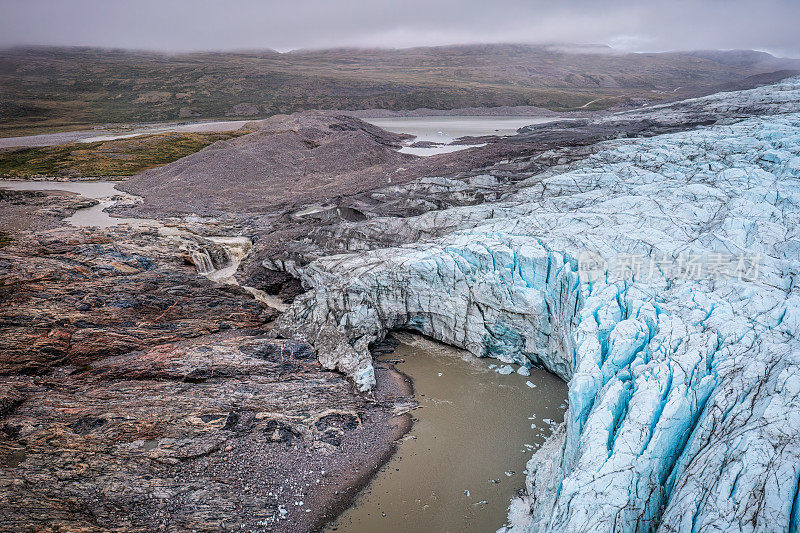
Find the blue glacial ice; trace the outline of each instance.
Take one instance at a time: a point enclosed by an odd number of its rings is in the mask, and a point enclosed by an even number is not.
[[[312,290],[301,296],[280,320],[277,329],[313,341],[325,366],[344,371],[365,391],[375,384],[368,346],[393,329],[407,328],[506,364],[540,364],[569,382],[569,408],[565,422],[527,464],[526,496],[511,504],[510,530],[531,532],[596,531],[797,531],[800,520],[800,287],[800,79],[754,90],[716,95],[697,102],[735,114],[748,101],[774,102],[765,115],[741,117],[692,131],[602,143],[592,155],[569,168],[531,177],[517,193],[501,202],[449,209],[403,220],[420,231],[445,221],[448,233],[401,246],[319,258],[298,272]],[[606,266],[592,276],[580,270],[578,260],[590,253]],[[703,275],[692,275],[690,258],[702,258]],[[731,257],[734,262],[709,273],[716,260]],[[632,258],[643,261],[643,269],[633,268]]]

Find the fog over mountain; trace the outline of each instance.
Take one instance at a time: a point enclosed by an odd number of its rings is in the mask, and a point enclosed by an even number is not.
[[[408,1],[304,0],[294,2],[233,0],[222,2],[207,0],[142,0],[135,2],[110,2],[102,0],[0,0],[0,45],[74,45],[182,51],[216,49],[251,49],[272,48],[282,51],[299,48],[358,47],[403,47],[466,43],[523,42],[533,43],[566,42],[607,44],[624,51],[650,51],[702,49],[756,49],[793,57],[800,57],[800,36],[795,29],[800,18],[800,2],[789,0],[733,0],[729,1],[655,0],[651,1],[615,0],[552,2],[536,0],[502,0],[486,2],[472,0]]]

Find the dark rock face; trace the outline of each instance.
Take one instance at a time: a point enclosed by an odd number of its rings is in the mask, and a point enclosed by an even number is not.
[[[263,290],[268,294],[278,296],[284,303],[291,303],[295,297],[305,292],[299,280],[287,272],[264,268],[259,264],[251,264],[248,275],[243,276],[246,280],[248,286],[252,286]]]
[[[183,264],[168,244],[156,235],[130,230],[126,236],[129,240],[120,240],[118,233],[65,228],[25,236],[0,250],[0,298],[4,302],[0,314],[0,373],[41,373],[56,365],[84,365],[101,358],[235,327],[260,327],[275,316],[275,311],[256,302],[244,290],[231,286],[218,286],[197,275],[194,268]]]

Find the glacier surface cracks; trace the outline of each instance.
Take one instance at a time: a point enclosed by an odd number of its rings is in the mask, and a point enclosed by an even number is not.
[[[409,328],[476,354],[525,365],[540,364],[569,382],[569,408],[565,423],[529,461],[525,497],[512,503],[509,528],[515,531],[797,531],[800,520],[798,485],[800,466],[800,293],[796,282],[800,261],[800,79],[767,87],[706,97],[714,109],[741,110],[748,101],[777,102],[762,114],[694,130],[646,138],[610,141],[571,169],[523,182],[517,192],[499,202],[429,212],[396,223],[427,237],[406,245],[321,257],[296,272],[312,290],[299,297],[279,321],[277,331],[306,338],[316,346],[322,364],[349,374],[363,390],[375,384],[368,346],[395,328]],[[759,257],[759,270],[742,277],[735,269],[695,276],[669,265],[700,256],[706,269],[712,257],[741,257]],[[579,259],[589,251],[610,265],[597,277],[580,270]],[[645,269],[613,271],[624,257],[644,257]],[[432,236],[427,227],[445,226],[448,232]],[[656,257],[664,259],[654,268],[646,262]]]

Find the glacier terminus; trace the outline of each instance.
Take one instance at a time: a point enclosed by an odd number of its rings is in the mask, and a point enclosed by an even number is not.
[[[324,231],[344,244],[334,253],[316,254],[309,262],[281,263],[309,288],[279,319],[277,331],[312,342],[324,366],[341,370],[366,391],[376,384],[369,347],[394,329],[410,329],[484,357],[526,366],[541,365],[569,383],[569,405],[566,421],[528,463],[525,494],[511,503],[507,531],[570,532],[798,531],[800,513],[800,286],[800,79],[792,78],[772,85],[604,116],[595,122],[646,120],[666,127],[693,119],[694,128],[651,135],[631,135],[594,144],[584,157],[533,174],[490,201],[435,210],[408,217],[377,217],[341,223]],[[454,180],[427,178],[399,187],[439,188],[453,194],[495,184],[488,173]],[[595,272],[585,271],[584,258],[594,259]],[[368,245],[385,234],[381,247]]]

